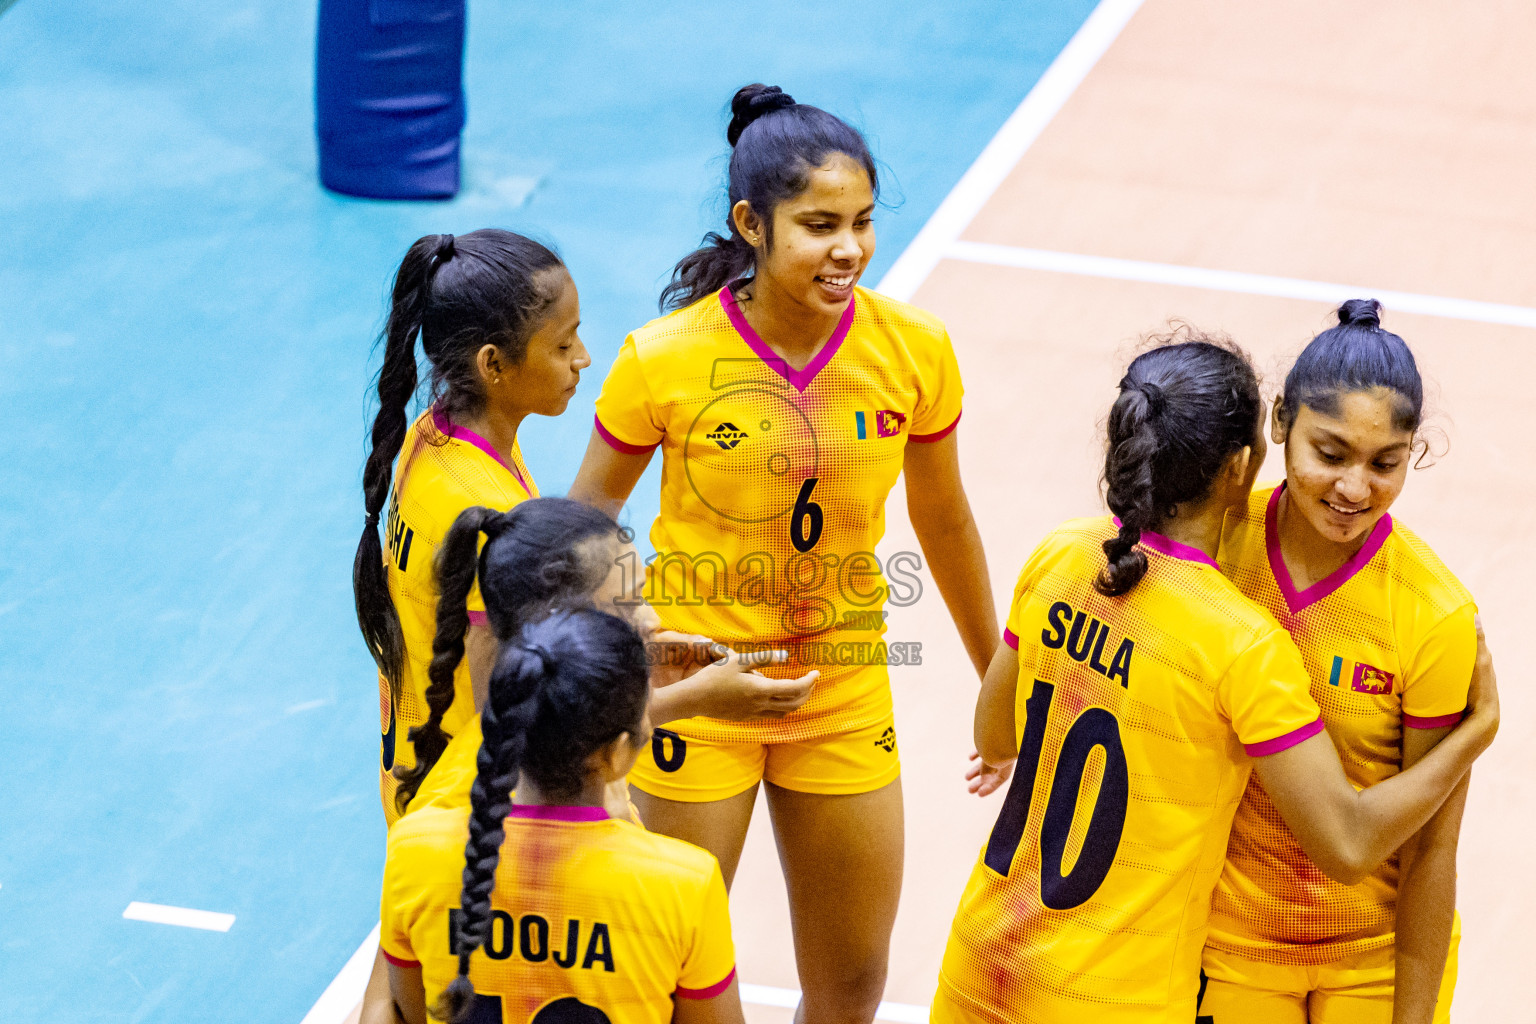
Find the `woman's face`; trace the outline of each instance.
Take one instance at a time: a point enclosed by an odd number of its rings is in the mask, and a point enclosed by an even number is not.
[[[1273,421],[1273,438],[1284,443],[1288,494],[1291,506],[1321,538],[1341,546],[1361,543],[1401,493],[1404,486],[1414,433],[1395,424],[1394,414],[1401,399],[1387,388],[1341,394],[1336,416],[1302,404],[1287,432],[1277,411]]]
[[[807,188],[796,197],[782,201],[774,209],[771,245],[758,220],[742,202],[737,205],[738,229],[758,249],[757,275],[769,280],[776,291],[809,310],[830,317],[841,316],[853,294],[853,290],[875,252],[875,234],[872,221],[874,198],[868,174],[858,162],[843,154],[833,154],[825,165],[810,172]]]
[[[564,412],[579,383],[580,371],[590,365],[590,357],[577,333],[580,322],[579,298],[575,284],[565,267],[556,266],[540,272],[537,281],[539,288],[553,291],[555,296],[546,309],[543,318],[529,339],[523,360],[519,364],[491,372],[486,388],[490,402],[517,416],[529,414],[557,416]]]

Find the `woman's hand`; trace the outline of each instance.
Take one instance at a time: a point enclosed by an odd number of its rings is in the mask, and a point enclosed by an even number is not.
[[[728,720],[745,720],[783,717],[806,703],[820,670],[813,670],[796,679],[774,679],[757,672],[756,667],[765,664],[782,664],[788,661],[788,653],[780,651],[742,655],[723,647],[724,653],[718,660],[687,677],[682,685],[692,688],[700,710],[695,713]]]
[[[740,654],[721,644],[712,644],[705,638],[675,633],[661,633],[653,637],[653,642],[687,643],[688,647],[679,649],[678,665],[654,664],[669,659],[653,657],[651,719],[658,724],[701,715],[728,720],[747,720],[783,717],[806,702],[819,673],[816,669],[797,679],[773,679],[755,671],[759,667],[784,664],[790,659],[787,651],[764,651]],[[691,652],[689,657],[682,657],[680,652]]]
[[[787,650],[762,650],[741,654],[700,634],[688,634],[672,630],[658,630],[648,635],[647,649],[650,660],[650,681],[653,689],[672,685],[726,658],[734,659],[749,669],[788,663],[789,654]]]
[[[983,760],[979,752],[973,750],[970,756],[971,764],[966,774],[969,792],[980,797],[986,797],[1009,782],[1016,758],[996,765],[990,764]]]

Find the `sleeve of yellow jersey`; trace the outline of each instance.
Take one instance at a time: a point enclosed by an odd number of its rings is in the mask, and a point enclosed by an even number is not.
[[[1051,535],[1039,544],[1021,569],[1015,585],[1011,604],[1006,618],[1003,639],[1009,646],[1017,650],[1025,628],[1024,621],[1028,595],[1038,581],[1040,565],[1055,549],[1055,535]]]
[[[420,960],[413,948],[410,936],[410,928],[420,910],[419,906],[423,892],[418,873],[422,866],[410,837],[411,828],[391,829],[388,840],[380,912],[380,947],[385,959],[399,967],[420,967]]]
[[[1006,618],[1003,640],[1016,651],[1019,647],[1021,634],[1024,629],[1023,620],[1027,596],[1032,580],[1031,570],[1033,563],[1033,559],[1024,567],[1015,586],[1012,600]]]
[[[1220,681],[1217,690],[1218,704],[1248,754],[1255,757],[1278,753],[1307,739],[1324,730],[1320,710],[1310,693],[1310,682],[1301,656],[1290,636],[1282,629],[1275,627],[1239,654]]]
[[[634,339],[631,335],[625,341],[604,383],[596,404],[595,428],[608,444],[619,451],[630,454],[640,454],[653,450],[661,441],[665,432],[642,368]]]
[[[917,347],[914,352],[920,376],[920,398],[911,423],[909,437],[914,442],[931,442],[940,440],[952,432],[960,419],[963,394],[960,372],[951,341],[946,331],[931,342]]]
[[[472,624],[477,625],[489,625],[477,574],[476,580],[472,581],[471,588],[466,600],[466,609]],[[483,532],[477,539],[477,551],[483,551],[488,539]]]
[[[719,866],[711,859],[711,874],[698,906],[691,944],[685,955],[676,989],[677,997],[693,999],[710,999],[720,994],[728,988],[736,972],[726,889]]]
[[[1476,606],[1469,602],[1447,616],[1433,627],[1421,642],[1411,663],[1406,669],[1402,692],[1403,723],[1406,727],[1426,729],[1450,726],[1458,723],[1467,703],[1467,697],[1476,656]]]

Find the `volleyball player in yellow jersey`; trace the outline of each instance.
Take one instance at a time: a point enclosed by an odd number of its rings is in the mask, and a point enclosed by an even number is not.
[[[467,663],[446,686],[430,687],[428,675],[436,613],[435,554],[460,511],[476,504],[506,509],[538,493],[516,445],[518,428],[527,414],[558,415],[565,409],[590,358],[577,334],[580,315],[577,289],[559,258],[545,246],[511,232],[487,229],[462,236],[425,236],[410,247],[395,276],[378,389],[380,404],[364,474],[366,521],[354,563],[353,578],[359,625],[378,665],[382,729],[380,783],[386,821],[394,822],[421,780],[417,759],[441,749],[422,749],[415,734],[434,709],[450,733],[470,720],[476,709],[471,679],[482,689],[495,646],[482,622],[469,628]],[[431,365],[432,406],[409,427],[405,411],[417,392],[416,336]],[[382,546],[378,531],[380,515],[392,491]],[[474,594],[470,607],[483,618],[483,606]]]
[[[729,237],[710,235],[705,247],[681,261],[662,301],[676,310],[634,332],[623,345],[598,401],[596,430],[571,495],[617,513],[658,446],[663,456],[661,509],[650,536],[656,551],[645,594],[666,626],[746,649],[756,645],[788,646],[797,658],[790,674],[814,666],[821,674],[805,706],[779,720],[737,724],[702,717],[667,724],[630,779],[646,827],[698,843],[718,855],[728,880],[734,874],[759,784],[765,780],[790,898],[805,1021],[871,1019],[881,998],[902,867],[902,810],[886,660],[905,660],[911,647],[882,640],[885,584],[873,551],[883,532],[886,494],[904,468],[910,513],[929,565],[980,673],[998,635],[982,547],[959,480],[955,427],[962,409],[958,366],[943,324],[927,313],[856,286],[874,251],[875,165],[861,136],[840,119],[758,84],[741,89],[732,102]]]
[[[704,850],[609,817],[602,804],[609,783],[621,780],[650,736],[645,645],[628,622],[594,610],[562,611],[524,628],[519,640],[501,647],[481,719],[483,735],[471,808],[414,810],[391,829],[381,910],[381,947],[390,964],[390,986],[396,1010],[408,1024],[426,1024],[429,1009],[438,1020],[516,1024],[734,1024],[743,1020],[737,988],[725,886],[717,862]]]
[[[1338,309],[1339,324],[1311,341],[1290,372],[1273,416],[1273,440],[1285,445],[1286,481],[1229,513],[1218,556],[1225,574],[1291,632],[1306,662],[1312,691],[1353,786],[1374,787],[1417,762],[1450,732],[1464,705],[1477,645],[1473,598],[1426,544],[1388,514],[1405,481],[1422,413],[1423,386],[1414,358],[1401,338],[1380,328],[1378,303],[1355,299]],[[1455,978],[1455,859],[1467,782],[1398,854],[1351,885],[1323,877],[1274,810],[1262,780],[1253,779],[1237,812],[1225,870],[1216,891],[1205,963],[1209,982],[1200,1012],[1217,1024],[1420,1024],[1447,1020]]]
[[[1361,794],[1349,785],[1323,729],[1299,654],[1284,629],[1221,575],[1214,558],[1225,512],[1246,500],[1265,450],[1257,378],[1245,357],[1226,344],[1186,333],[1132,362],[1108,418],[1107,503],[1119,517],[1068,521],[1038,547],[1020,574],[1005,632],[976,705],[977,791],[990,792],[1013,773],[1008,795],[965,891],[950,934],[932,1014],[934,1022],[1189,1024],[1194,1019],[1211,893],[1223,861],[1232,817],[1252,769],[1262,777],[1279,810],[1323,870],[1343,878],[1372,868],[1429,818],[1491,739],[1497,720],[1496,696],[1480,692],[1464,726],[1415,769]]]

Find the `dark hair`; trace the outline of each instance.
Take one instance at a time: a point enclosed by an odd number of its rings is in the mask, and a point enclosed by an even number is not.
[[[459,514],[445,536],[436,564],[439,597],[425,699],[429,717],[407,733],[415,754],[415,765],[395,768],[397,809],[403,814],[431,768],[437,763],[450,738],[441,725],[455,698],[455,674],[465,652],[465,637],[470,624],[466,600],[478,578],[489,624],[498,641],[509,642],[527,622],[558,606],[583,602],[611,570],[606,551],[600,555],[581,549],[593,537],[617,535],[618,525],[604,513],[581,502],[563,498],[538,498],[525,501],[505,513],[484,507],[472,507]],[[479,544],[482,533],[489,539],[482,549]]]
[[[731,211],[739,201],[745,200],[766,225],[765,245],[771,247],[773,211],[780,202],[803,193],[812,171],[824,165],[829,154],[842,153],[864,167],[876,197],[879,191],[876,165],[862,134],[845,121],[817,107],[801,104],[777,87],[753,83],[738,90],[730,103],[732,116],[726,136],[733,149],[729,166],[726,220],[728,234],[706,233],[700,247],[678,262],[658,301],[662,310],[681,308],[709,295],[754,268],[755,250],[738,232]]]
[[[649,693],[648,671],[643,643],[634,629],[622,619],[591,609],[561,611],[524,627],[520,642],[504,645],[491,680],[490,697],[481,715],[484,738],[477,760],[477,775],[473,785],[456,946],[459,958],[458,975],[445,990],[435,1013],[441,1019],[458,1022],[468,1019],[475,994],[468,978],[470,955],[486,941],[491,921],[491,896],[513,790],[525,774],[550,798],[570,801],[586,786],[588,757],[627,731],[636,740]]]
[[[1205,497],[1227,457],[1254,443],[1262,412],[1257,376],[1248,357],[1228,339],[1183,327],[1153,340],[1163,343],[1137,357],[1127,370],[1108,418],[1108,446],[1103,477],[1108,507],[1121,519],[1118,534],[1102,544],[1109,562],[1095,582],[1096,589],[1109,597],[1126,593],[1146,574],[1148,562],[1137,546],[1143,531],[1154,530],[1174,514],[1174,506]]]
[[[415,342],[418,333],[431,366],[432,398],[450,417],[475,412],[484,401],[476,366],[476,354],[486,344],[496,345],[514,365],[521,362],[540,313],[555,297],[535,279],[539,271],[564,265],[550,248],[517,234],[499,229],[483,229],[463,236],[431,235],[418,239],[405,254],[394,280],[390,312],[382,336],[386,351],[376,386],[381,404],[372,427],[370,451],[364,468],[365,524],[354,559],[353,586],[358,622],[370,652],[397,697],[405,652],[398,614],[389,596],[378,523],[391,484],[392,468],[408,430],[407,409],[419,386]]]
[[[1279,417],[1288,432],[1303,404],[1327,415],[1337,415],[1342,395],[1384,387],[1395,394],[1393,421],[1396,428],[1416,433],[1423,420],[1424,387],[1414,356],[1403,338],[1380,327],[1381,304],[1373,299],[1353,299],[1342,304],[1336,312],[1339,324],[1315,336],[1302,352],[1287,375],[1283,391],[1277,403]]]

